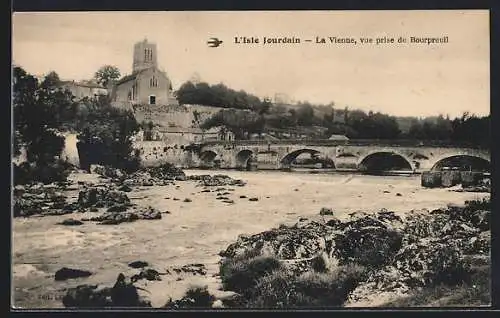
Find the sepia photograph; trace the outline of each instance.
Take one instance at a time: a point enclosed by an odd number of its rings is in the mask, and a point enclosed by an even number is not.
[[[11,309],[103,309],[107,308],[179,310],[317,309],[491,307],[491,241],[490,16],[488,10],[390,10],[310,11],[116,11],[16,12],[12,13],[11,198]]]

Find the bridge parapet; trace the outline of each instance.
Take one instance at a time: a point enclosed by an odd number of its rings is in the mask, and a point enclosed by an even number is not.
[[[266,145],[293,145],[316,146],[376,146],[399,147],[429,147],[452,148],[489,149],[483,145],[480,145],[468,143],[459,143],[447,141],[435,140],[420,140],[400,139],[394,140],[372,139],[353,139],[344,141],[324,139],[282,139],[280,140],[251,140],[213,141],[204,141],[200,146],[219,145],[236,145],[234,146],[251,145],[257,146]]]

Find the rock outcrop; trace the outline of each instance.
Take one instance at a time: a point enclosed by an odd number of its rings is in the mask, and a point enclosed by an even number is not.
[[[188,177],[188,180],[193,180],[198,181],[198,185],[207,187],[216,186],[220,187],[223,186],[245,186],[246,182],[242,180],[238,179],[234,179],[228,176],[224,175],[193,175]]]
[[[62,300],[64,307],[89,308],[118,307],[151,307],[151,302],[143,296],[139,295],[138,288],[121,273],[120,273],[115,284],[111,287],[95,285],[80,285],[75,288],[70,288]]]
[[[66,198],[61,191],[65,188],[55,184],[44,185],[42,184],[35,184],[33,185],[17,185],[14,189],[14,216],[17,217],[21,216],[25,217],[33,215],[59,215],[71,213],[71,211],[62,209],[66,206]]]
[[[151,207],[142,208],[134,206],[131,210],[124,211],[120,212],[106,212],[101,215],[93,217],[88,219],[83,219],[86,221],[90,221],[101,222],[98,224],[109,225],[115,225],[126,222],[133,222],[137,220],[157,220],[162,218],[161,213],[157,210]]]
[[[78,201],[77,200],[78,205],[82,208],[86,208],[95,207],[100,208],[105,207],[109,208],[116,205],[130,205],[130,200],[126,194],[120,191],[112,190],[105,186],[94,186],[92,187],[88,187],[79,192]]]
[[[143,168],[129,175],[126,175],[119,179],[118,182],[126,186],[158,186],[171,185],[175,181],[185,181],[187,178],[185,174],[182,169],[178,168],[173,165],[169,164],[164,164],[157,167],[153,167]]]
[[[383,291],[402,293],[432,284],[457,284],[469,274],[469,266],[465,260],[472,256],[487,256],[490,252],[490,215],[491,208],[489,200],[466,202],[465,206],[453,206],[432,211],[412,211],[403,218],[391,211],[383,210],[376,213],[353,212],[348,219],[342,221],[333,217],[320,222],[301,218],[294,226],[284,226],[250,236],[240,235],[236,242],[220,253],[226,261],[243,257],[249,254],[273,256],[286,265],[289,270],[297,275],[310,271],[315,272],[327,271],[338,266],[360,265],[367,269],[369,274],[352,292],[348,301],[356,301]]]

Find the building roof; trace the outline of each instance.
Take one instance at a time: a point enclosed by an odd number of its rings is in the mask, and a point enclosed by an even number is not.
[[[106,89],[105,87],[95,82],[91,81],[82,81],[78,82],[74,81],[61,81],[61,84],[62,86],[67,85],[73,85],[78,86],[91,88],[95,88]]]
[[[142,74],[144,72],[153,68],[157,70],[159,72],[165,75],[166,78],[166,73],[157,67],[153,66],[146,68],[136,71],[129,75],[127,75],[123,77],[114,83],[115,85],[119,85],[129,81],[134,80],[136,79],[138,75]]]
[[[347,136],[343,135],[338,135],[334,134],[329,137],[329,140],[349,140],[349,138]]]

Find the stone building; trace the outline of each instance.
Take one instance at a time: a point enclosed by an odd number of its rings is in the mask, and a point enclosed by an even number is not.
[[[177,127],[155,127],[150,131],[146,131],[142,130],[135,136],[135,140],[140,141],[140,140],[147,141],[162,141],[166,144],[173,145],[175,144],[180,145],[187,145],[191,143],[201,143],[205,141],[233,141],[235,138],[233,132],[222,127],[216,127],[206,130],[196,127]]]
[[[157,57],[157,48],[155,43],[151,43],[145,39],[141,42],[134,44],[133,61],[133,69],[132,74],[125,76],[113,84],[113,87],[111,95],[112,101],[118,104],[163,105],[179,104],[173,95],[172,84],[166,73],[158,68]]]
[[[93,81],[83,81],[79,82],[71,81],[62,81],[60,84],[61,88],[69,90],[77,99],[82,99],[86,97],[91,98],[95,98],[99,96],[106,95],[108,94],[108,90],[104,87],[100,85]]]

